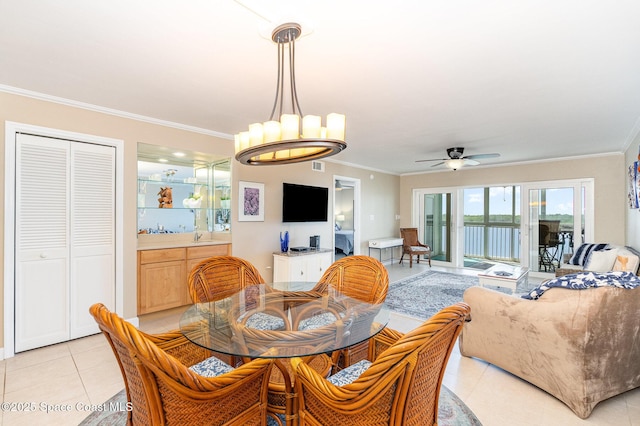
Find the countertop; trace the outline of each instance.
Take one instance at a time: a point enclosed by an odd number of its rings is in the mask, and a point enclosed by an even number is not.
[[[288,252],[273,252],[274,255],[293,257],[300,256],[331,252],[333,251],[330,249],[310,249],[306,251],[293,251],[289,250]]]
[[[197,242],[193,242],[193,234],[184,233],[186,234],[139,235],[138,237],[137,250],[149,250],[188,247],[192,247],[216,245],[231,244],[230,238],[230,234],[223,234],[218,236],[222,238],[212,239],[214,238],[209,237],[209,233],[205,233],[201,240]]]

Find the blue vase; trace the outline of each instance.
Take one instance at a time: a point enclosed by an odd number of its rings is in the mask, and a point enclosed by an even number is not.
[[[288,231],[284,231],[284,237],[281,231],[280,236],[280,242],[281,252],[283,252],[284,253],[288,251],[289,243],[289,236]]]

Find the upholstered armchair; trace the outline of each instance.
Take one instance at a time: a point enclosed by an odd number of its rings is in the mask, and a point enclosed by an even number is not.
[[[420,256],[427,256],[429,265],[431,267],[431,247],[420,242],[418,238],[418,228],[400,228],[401,237],[403,238],[403,252],[399,263],[403,263],[405,253],[409,256],[410,268],[412,268],[413,256],[417,256],[417,263],[420,263]]]
[[[464,292],[464,301],[471,306],[471,321],[465,324],[459,340],[461,354],[468,357],[477,357],[497,366],[535,385],[562,401],[581,418],[587,418],[598,402],[640,386],[640,288],[625,289],[609,286],[579,290],[551,287],[537,300],[529,300],[481,287],[472,287]]]

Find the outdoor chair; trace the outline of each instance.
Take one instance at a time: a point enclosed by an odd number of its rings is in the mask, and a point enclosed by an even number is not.
[[[539,260],[539,270],[549,271],[553,272],[558,267],[559,267],[562,260],[563,247],[564,243],[563,238],[560,232],[560,220],[539,220],[539,247],[540,251]]]
[[[190,342],[178,331],[155,335],[146,334],[107,309],[102,303],[91,305],[90,312],[110,344],[118,362],[125,384],[127,399],[133,409],[127,413],[129,425],[202,425],[206,424],[231,425],[266,425],[267,403],[267,386],[274,361],[267,359],[258,359],[244,364],[235,369],[216,358],[211,356],[211,352]]]
[[[409,256],[410,268],[412,268],[413,256],[417,256],[417,263],[419,263],[421,256],[427,256],[429,266],[431,266],[431,247],[418,241],[418,228],[400,228],[400,233],[403,240],[403,251],[399,263],[403,263],[405,253]]]
[[[393,330],[385,329],[370,340],[369,351],[370,360],[361,361],[326,379],[318,374],[300,358],[293,358],[291,362],[295,376],[295,387],[298,398],[298,417],[300,425],[382,425],[433,425],[437,423],[439,394],[446,366],[452,349],[470,311],[469,306],[463,303],[458,303],[442,310],[417,328],[405,334]]]
[[[314,290],[326,294],[327,287],[331,286],[341,293],[349,297],[373,304],[381,304],[386,300],[389,284],[388,271],[381,262],[369,256],[357,255],[339,259],[327,268]],[[334,365],[339,369],[350,365],[367,357],[368,343],[363,342],[333,354]]]

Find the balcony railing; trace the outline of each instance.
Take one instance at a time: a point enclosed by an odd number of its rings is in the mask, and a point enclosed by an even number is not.
[[[482,259],[520,263],[521,259],[520,225],[501,225],[465,224],[464,229],[464,258]],[[573,254],[573,236],[571,231],[563,231],[559,233],[560,247],[550,249],[555,262],[559,265],[562,261],[562,254]],[[435,249],[433,256],[444,255],[447,250],[447,229],[445,225],[437,232],[431,227],[427,227],[427,235],[432,235],[440,240],[440,244],[431,244]],[[429,238],[425,238],[426,243],[430,243]],[[534,264],[539,261],[531,260]]]
[[[520,261],[520,226],[495,226],[473,225],[465,225],[464,230],[464,256],[491,259],[491,260]]]

